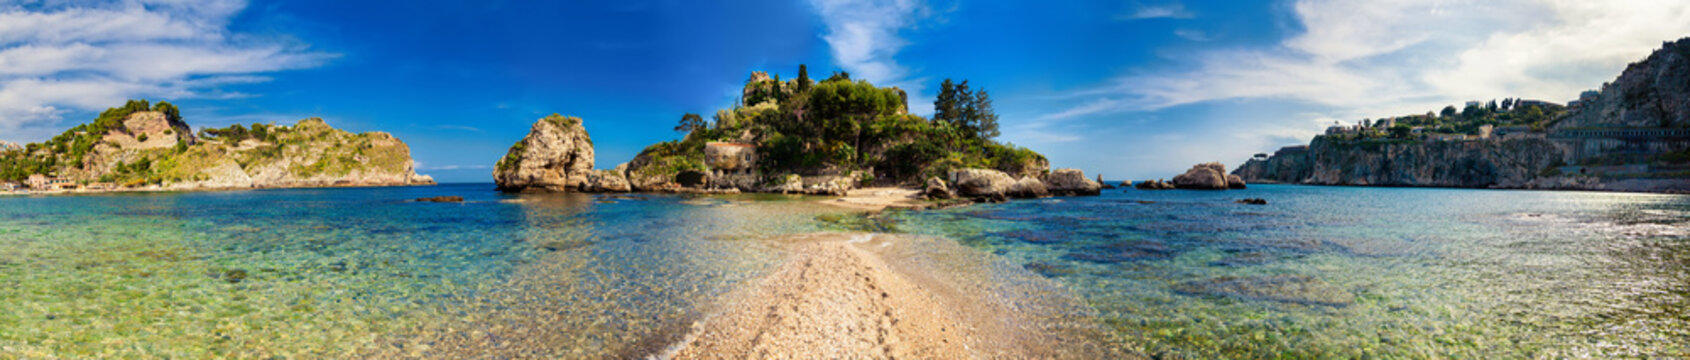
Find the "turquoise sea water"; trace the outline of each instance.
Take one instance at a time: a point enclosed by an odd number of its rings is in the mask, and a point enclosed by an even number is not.
[[[650,353],[676,341],[722,294],[769,269],[782,256],[779,235],[826,231],[875,231],[931,235],[950,239],[1068,288],[1092,308],[1080,314],[1110,329],[1109,345],[1143,353],[1204,358],[1312,357],[1487,358],[1686,356],[1690,342],[1690,197],[1607,193],[1269,186],[1226,192],[1113,190],[1099,197],[1041,199],[926,212],[892,212],[868,217],[814,203],[818,198],[751,195],[722,197],[497,194],[486,184],[429,187],[322,189],[0,198],[0,357],[267,357],[302,358],[496,353],[512,357],[585,358],[620,357]],[[405,199],[440,195],[464,195],[466,203],[412,203]],[[1234,204],[1243,197],[1268,199],[1266,207]]]

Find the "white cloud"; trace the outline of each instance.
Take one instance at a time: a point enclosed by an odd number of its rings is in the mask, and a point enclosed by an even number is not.
[[[31,2],[7,4],[0,1],[0,139],[16,141],[37,140],[57,131],[65,114],[76,111],[95,111],[120,104],[126,99],[144,97],[162,99],[243,97],[251,95],[218,89],[222,85],[269,81],[262,73],[312,67],[331,59],[334,55],[307,50],[304,45],[228,31],[229,20],[247,6],[241,0],[124,0],[92,3]]]
[[[1116,18],[1120,20],[1133,20],[1163,18],[1182,19],[1189,19],[1195,16],[1185,8],[1182,3],[1175,2],[1161,5],[1140,5],[1136,7],[1131,11],[1117,16]]]
[[[1205,32],[1199,30],[1185,29],[1179,29],[1174,31],[1174,34],[1179,37],[1187,40],[1201,42],[1213,41],[1215,38]]]
[[[822,37],[829,45],[836,64],[852,74],[852,78],[869,80],[877,84],[897,86],[909,92],[912,112],[930,112],[930,108],[922,105],[932,100],[920,98],[923,79],[911,78],[907,68],[896,61],[895,56],[910,43],[900,35],[901,31],[915,27],[918,21],[926,17],[929,11],[921,0],[810,0],[811,5],[827,27],[827,31]]]
[[[1118,77],[1104,85],[1071,93],[1080,103],[1046,116],[1044,120],[1155,109],[1232,99],[1266,99],[1320,105],[1334,109],[1332,116],[1354,119],[1415,113],[1467,100],[1520,97],[1565,101],[1616,76],[1630,62],[1640,60],[1663,42],[1690,35],[1690,3],[1679,0],[1644,0],[1609,2],[1570,0],[1522,0],[1435,2],[1416,0],[1299,0],[1292,5],[1293,14],[1305,31],[1266,48],[1218,48],[1175,60],[1182,65],[1141,69]]]

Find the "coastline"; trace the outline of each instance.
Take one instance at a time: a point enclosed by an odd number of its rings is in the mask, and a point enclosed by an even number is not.
[[[1451,186],[1390,184],[1334,184],[1281,182],[1273,181],[1263,181],[1259,182],[1251,182],[1251,185],[1280,185],[1330,187],[1381,188],[1414,188],[1439,189],[1490,190],[1527,191],[1575,192],[1649,194],[1670,195],[1690,195],[1690,189],[1647,189],[1583,188],[1569,187],[1547,188],[1494,186],[1479,187]],[[1678,179],[1648,179],[1652,180],[1687,181]]]
[[[277,189],[347,188],[384,187],[410,187],[437,186],[438,182],[396,184],[392,183],[368,183],[317,185],[283,186],[224,187],[189,187],[185,188],[153,187],[140,188],[89,190],[84,189],[72,190],[59,190],[37,191],[30,190],[20,191],[0,191],[0,196],[50,196],[83,195],[138,193],[194,192],[210,192]]]

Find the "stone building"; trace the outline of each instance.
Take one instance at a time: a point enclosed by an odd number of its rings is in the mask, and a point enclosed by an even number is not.
[[[716,176],[731,175],[744,175],[751,174],[758,159],[755,145],[738,143],[718,142],[708,142],[705,148],[705,164]]]

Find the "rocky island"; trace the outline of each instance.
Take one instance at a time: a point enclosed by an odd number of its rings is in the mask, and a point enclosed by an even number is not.
[[[512,146],[505,157],[498,161],[493,174],[499,190],[510,192],[530,191],[724,193],[750,192],[845,196],[852,190],[870,187],[910,188],[909,195],[933,198],[963,198],[987,201],[1010,198],[1098,194],[1102,186],[1075,169],[1050,170],[1047,158],[1031,150],[997,142],[997,118],[986,90],[972,91],[967,82],[943,81],[932,119],[908,113],[907,94],[897,87],[879,87],[841,72],[819,82],[812,80],[802,65],[796,78],[786,80],[757,71],[745,83],[739,104],[716,112],[708,122],[699,114],[684,114],[674,130],[685,134],[681,139],[650,145],[631,160],[610,170],[595,170],[594,150],[580,118],[555,115],[537,120],[526,137]]]
[[[14,188],[29,188],[32,192],[186,190],[350,186],[390,186],[434,184],[432,177],[416,174],[408,146],[390,134],[382,132],[355,134],[333,128],[319,118],[303,119],[293,125],[252,124],[250,128],[237,124],[224,128],[202,129],[196,134],[172,104],[160,101],[155,105],[146,100],[131,100],[122,107],[108,109],[91,123],[79,125],[47,141],[0,149],[0,179]]]
[[[1441,112],[1368,120],[1349,126],[1334,126],[1307,145],[1284,147],[1273,154],[1258,154],[1232,173],[1247,181],[1297,184],[1635,191],[1652,192],[1690,192],[1690,38],[1666,43],[1643,61],[1631,63],[1617,79],[1566,104],[1508,98],[1500,102],[1468,102],[1463,109],[1447,106]]]

